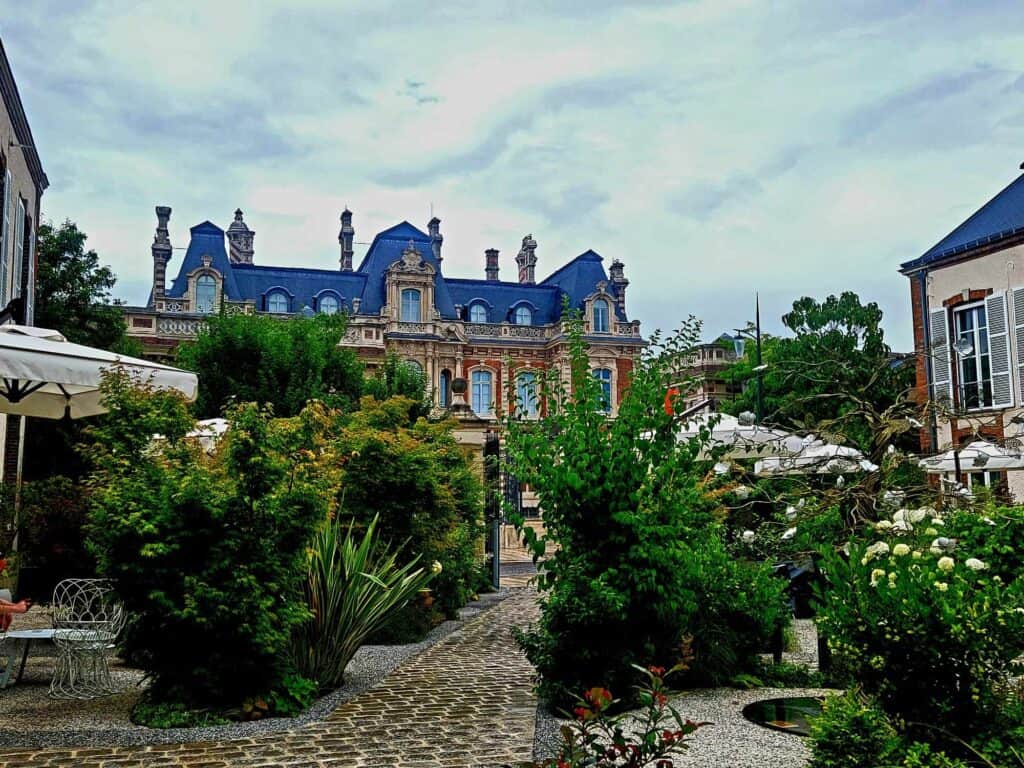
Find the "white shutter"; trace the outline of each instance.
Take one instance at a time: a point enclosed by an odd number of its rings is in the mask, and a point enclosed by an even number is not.
[[[36,274],[35,255],[35,248],[36,232],[30,229],[28,236],[29,247],[28,260],[27,290],[26,297],[24,323],[30,326],[34,324],[35,272]]]
[[[1020,400],[1024,404],[1024,288],[1015,288],[1012,293],[1016,353],[1017,359],[1017,377]]]
[[[10,297],[9,288],[10,242],[11,238],[10,227],[10,194],[12,181],[9,168],[5,173],[2,203],[3,209],[0,215],[0,310],[6,306]]]
[[[25,207],[24,202],[19,195],[15,214],[14,231],[14,253],[12,265],[12,281],[11,298],[21,297],[22,289],[22,278],[24,255],[24,235]]]
[[[929,316],[931,347],[930,354],[932,378],[931,383],[931,396],[936,402],[943,403],[948,407],[952,407],[953,402],[948,320],[948,314],[945,308],[930,311]]]
[[[985,300],[988,329],[990,356],[990,368],[992,380],[993,408],[1010,408],[1014,402],[1010,357],[1009,340],[1005,294],[1001,292],[992,294]]]

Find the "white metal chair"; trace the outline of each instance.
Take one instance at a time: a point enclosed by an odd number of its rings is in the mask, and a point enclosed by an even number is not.
[[[58,653],[56,669],[49,693],[52,698],[89,699],[112,694],[115,690],[109,671],[107,656],[124,624],[123,606],[117,601],[110,582],[103,579],[65,579],[55,587],[53,600],[54,642]]]
[[[4,663],[4,667],[0,671],[0,690],[6,688],[10,683],[15,665],[16,659],[16,654],[12,643],[5,641],[6,631],[0,623],[0,662]],[[0,599],[10,602],[12,601],[12,595],[9,589],[0,589]]]

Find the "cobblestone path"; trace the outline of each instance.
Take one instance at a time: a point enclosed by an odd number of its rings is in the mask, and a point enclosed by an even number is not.
[[[511,638],[510,627],[530,622],[536,614],[535,592],[531,589],[518,589],[495,608],[488,610],[420,655],[407,661],[379,684],[336,709],[327,719],[289,732],[230,741],[109,748],[0,749],[0,766],[26,768],[66,766],[78,768],[144,768],[262,766],[362,768],[453,768],[513,765],[532,758],[536,701],[530,689],[532,669]]]

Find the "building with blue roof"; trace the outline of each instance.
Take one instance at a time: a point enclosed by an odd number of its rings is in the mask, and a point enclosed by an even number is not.
[[[566,342],[561,320],[565,304],[582,313],[595,377],[602,381],[613,414],[643,341],[637,321],[629,319],[626,309],[627,281],[622,262],[614,259],[606,272],[602,255],[588,249],[537,283],[538,244],[531,234],[523,238],[516,259],[516,281],[500,280],[499,250],[485,250],[483,279],[444,276],[440,219],[431,218],[425,231],[405,221],[376,234],[359,266],[354,266],[355,229],[351,210],[341,213],[339,269],[335,270],[259,264],[255,258],[255,232],[249,228],[240,209],[226,230],[207,220],[190,228],[188,245],[172,280],[167,277],[174,250],[169,232],[170,207],[156,207],[157,225],[151,251],[154,265],[152,292],[146,307],[126,307],[130,334],[140,339],[149,356],[168,357],[180,341],[194,337],[206,316],[218,312],[272,315],[283,318],[299,315],[346,313],[349,323],[342,344],[353,348],[371,369],[392,352],[424,372],[439,407],[451,405],[455,379],[466,380],[468,405],[480,416],[492,417],[508,406],[537,413],[536,404],[523,405],[542,371],[565,364]],[[510,403],[502,403],[510,389],[517,392]]]
[[[927,454],[953,449],[979,437],[1020,450],[1020,422],[1024,420],[1024,175],[1020,175],[919,257],[903,263],[899,271],[910,279],[918,395],[922,402],[930,401],[938,416],[933,425],[921,431],[922,450]],[[980,485],[1002,487],[1018,499],[1024,499],[1024,472],[991,471],[983,465],[962,467],[958,477],[947,478],[971,488]]]

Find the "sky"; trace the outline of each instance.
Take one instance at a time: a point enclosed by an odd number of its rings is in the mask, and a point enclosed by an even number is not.
[[[755,292],[760,294],[763,329],[776,333],[793,299],[852,290],[884,309],[887,339],[896,350],[912,349],[908,283],[897,267],[924,252],[1020,173],[1024,152],[1024,2],[809,2],[541,0],[421,3],[345,0],[299,2],[0,0],[0,30],[51,186],[43,196],[43,215],[55,222],[72,219],[119,278],[116,295],[132,304],[144,303],[150,289],[154,205],[170,205],[172,243],[184,249],[189,227],[208,219],[226,228],[238,206],[254,231],[256,263],[337,268],[339,212],[349,206],[359,242],[404,219],[424,229],[432,213],[441,219],[445,275],[483,278],[485,248],[499,248],[503,278],[515,279],[514,255],[528,232],[538,241],[538,278],[589,248],[626,264],[628,311],[646,333],[697,315],[709,339],[753,319]],[[175,275],[183,249],[168,268]]]

